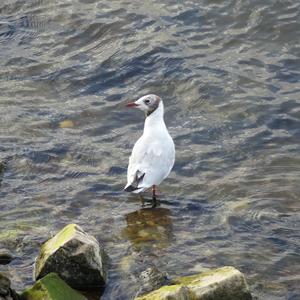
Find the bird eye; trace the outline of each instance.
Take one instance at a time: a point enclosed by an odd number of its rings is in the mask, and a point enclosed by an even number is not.
[[[144,102],[147,104],[151,103],[150,102],[149,98],[148,100],[147,98]]]

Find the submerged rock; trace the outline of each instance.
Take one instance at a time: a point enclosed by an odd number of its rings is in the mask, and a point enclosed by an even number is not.
[[[15,291],[11,289],[11,284],[10,280],[6,276],[1,273],[0,274],[0,300],[19,300],[19,297]]]
[[[0,249],[0,265],[5,265],[10,263],[14,258],[10,251],[6,249]]]
[[[52,272],[56,273],[67,283],[73,288],[85,290],[96,290],[105,286],[107,275],[107,263],[108,257],[96,239],[84,232],[82,228],[75,224],[69,224],[53,237],[44,244],[41,249],[35,264],[35,278],[39,279]]]
[[[54,273],[50,273],[41,279],[36,282],[32,287],[24,291],[21,296],[23,300],[87,300],[87,298],[78,292],[73,289],[62,280],[58,275]]]
[[[164,285],[168,284],[168,278],[167,274],[160,271],[155,267],[149,267],[139,275],[140,288],[137,294],[138,295],[142,295],[146,293],[148,293],[159,288]]]
[[[150,248],[161,249],[168,247],[172,241],[173,237],[173,228],[172,220],[170,216],[171,212],[169,209],[159,207],[154,210],[153,209],[145,208],[130,213],[126,215],[126,219],[127,227],[123,229],[122,234],[126,239],[129,239],[132,244],[137,251],[141,251],[146,248]]]
[[[249,289],[244,276],[242,273],[233,267],[225,267],[205,272],[201,274],[183,277],[177,279],[173,281],[173,285],[164,286],[159,289],[145,295],[136,298],[136,300],[248,300],[252,299]]]

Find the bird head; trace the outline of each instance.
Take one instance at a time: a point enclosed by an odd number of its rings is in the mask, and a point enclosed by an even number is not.
[[[152,94],[148,94],[150,95],[146,95],[138,99],[137,101],[128,103],[127,104],[126,106],[132,108],[137,108],[145,112],[146,116],[148,116],[155,111],[158,107],[161,101],[161,99],[159,96]]]

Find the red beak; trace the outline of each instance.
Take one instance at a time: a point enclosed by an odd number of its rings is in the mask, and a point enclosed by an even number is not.
[[[127,103],[126,106],[127,107],[133,107],[131,108],[136,107],[139,106],[134,102],[129,102],[131,103]]]

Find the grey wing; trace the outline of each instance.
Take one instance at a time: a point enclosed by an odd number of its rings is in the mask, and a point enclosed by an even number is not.
[[[147,150],[144,143],[143,142],[143,136],[139,138],[139,139],[135,144],[132,151],[131,155],[129,158],[129,163],[127,173],[127,185],[132,184],[136,181],[136,178],[138,174],[144,174],[144,173],[141,169],[140,171],[141,163],[141,162],[146,155],[146,150]]]

